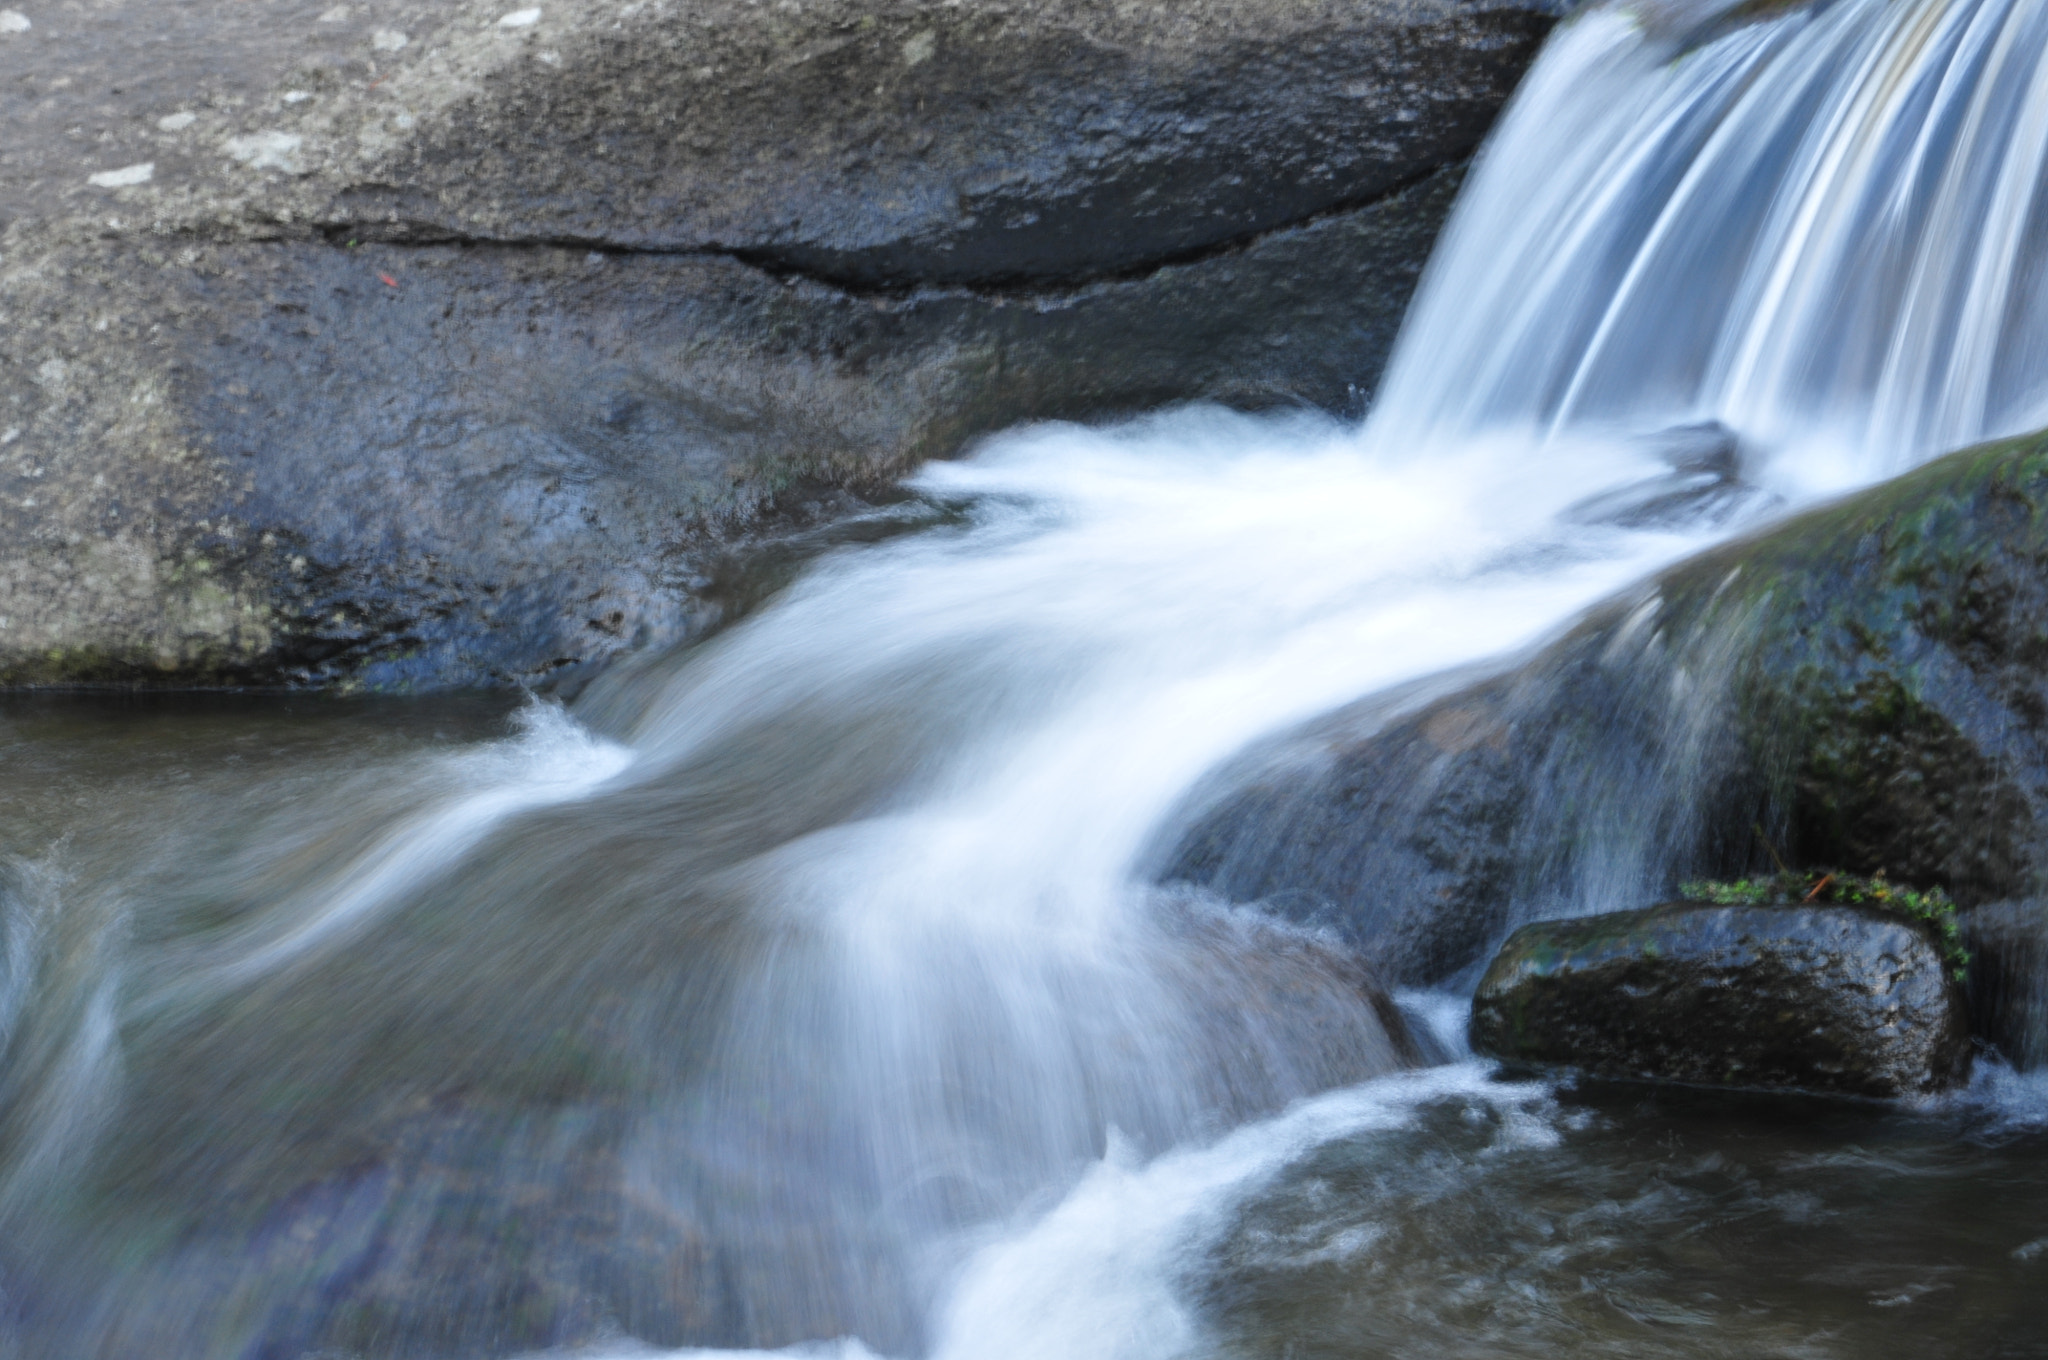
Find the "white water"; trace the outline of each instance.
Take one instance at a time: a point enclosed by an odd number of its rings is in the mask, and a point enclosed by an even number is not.
[[[1208,1354],[1200,1325],[1175,1286],[1194,1269],[1241,1199],[1291,1160],[1326,1142],[1405,1127],[1421,1106],[1454,1100],[1497,1121],[1493,1150],[1555,1147],[1563,1118],[1542,1084],[1495,1082],[1485,1064],[1467,1062],[1392,1075],[1301,1102],[1278,1117],[1243,1128],[1210,1145],[1179,1149],[1147,1161],[1118,1138],[1060,1204],[1017,1231],[993,1230],[962,1271],[939,1321],[933,1360],[1182,1360]],[[845,1339],[773,1352],[684,1350],[658,1353],[672,1360],[778,1355],[790,1360],[866,1360],[873,1352]],[[633,1360],[657,1354],[634,1343],[559,1352],[586,1360]],[[1334,1250],[1370,1250],[1362,1234]]]
[[[1199,773],[1249,740],[1357,696],[1513,654],[1614,589],[1730,530],[1724,521],[1642,532],[1572,523],[1568,507],[1659,474],[1630,434],[1715,418],[1741,435],[1754,515],[1869,483],[1941,451],[2048,420],[2047,232],[2034,229],[2048,149],[2048,9],[2021,1],[1847,0],[1743,26],[1682,54],[1619,7],[1587,14],[1561,31],[1517,100],[1438,251],[1373,418],[1358,432],[1192,411],[1118,431],[1024,431],[919,479],[932,492],[980,496],[982,525],[962,541],[914,545],[825,572],[707,662],[641,740],[668,751],[727,720],[716,697],[832,680],[856,693],[898,666],[976,665],[1033,677],[1023,698],[993,697],[961,744],[896,815],[836,838],[808,868],[880,1001],[914,1028],[932,932],[977,934],[1028,961],[1050,939],[1102,941],[1134,926],[1133,862],[1146,834]],[[1058,1206],[993,1237],[961,1269],[939,1309],[931,1353],[954,1360],[1036,1357],[1168,1360],[1205,1349],[1176,1281],[1217,1215],[1309,1144],[1399,1123],[1420,1099],[1451,1094],[1511,1103],[1528,1098],[1459,1066],[1325,1096],[1203,1148],[1146,1160],[1118,1142]],[[1051,1043],[1067,1017],[1039,1017]]]
[[[2048,416],[2041,166],[2048,151],[2048,11],[2028,0],[1837,0],[1743,27],[1688,52],[1640,29],[1628,4],[1593,11],[1564,27],[1526,81],[1443,239],[1398,351],[1373,426],[1393,442],[1502,427],[1560,435],[1591,423],[1650,424],[1719,417],[1766,451],[1786,484],[1823,492],[1860,484],[2000,431],[2037,428]],[[1699,19],[1725,4],[1664,5]]]
[[[1231,944],[1256,924],[1211,912],[1190,928],[1138,879],[1147,839],[1201,775],[1250,742],[1366,694],[1398,691],[1411,703],[1542,641],[1590,604],[1746,524],[2045,414],[2041,232],[2033,230],[2048,123],[2048,11],[2023,0],[1841,0],[1743,26],[1689,51],[1616,8],[1584,14],[1556,37],[1488,151],[1431,268],[1375,414],[1363,428],[1188,409],[1105,431],[1053,426],[1014,433],[915,479],[925,495],[965,503],[967,524],[829,560],[762,614],[609,704],[631,718],[624,750],[547,723],[467,769],[475,784],[434,794],[343,869],[295,890],[165,996],[323,965],[494,846],[604,935],[617,903],[548,871],[643,849],[622,831],[546,820],[580,804],[630,818],[698,788],[697,823],[653,821],[644,841],[726,840],[632,887],[651,920],[730,908],[748,945],[709,955],[728,987],[709,1033],[657,1034],[657,1043],[706,1051],[622,1152],[638,1197],[689,1206],[686,1167],[741,1191],[719,1229],[760,1234],[749,1286],[783,1288],[798,1319],[857,1305],[872,1255],[903,1276],[934,1356],[1160,1359],[1203,1352],[1176,1273],[1219,1214],[1305,1147],[1403,1123],[1420,1102],[1454,1096],[1499,1106],[1509,1131],[1541,1138],[1528,1091],[1490,1087],[1470,1064],[1315,1094],[1392,1065],[1376,1021],[1309,952],[1284,965],[1311,982],[1305,1017],[1259,1014],[1259,975]],[[1741,436],[1746,495],[1630,527],[1580,509],[1699,488],[1659,460],[1657,430],[1711,417]],[[475,970],[489,972],[490,920],[478,917]],[[820,1247],[783,1223],[827,1224]],[[863,1353],[822,1337],[819,1358]],[[1694,21],[1725,5],[1676,6]]]

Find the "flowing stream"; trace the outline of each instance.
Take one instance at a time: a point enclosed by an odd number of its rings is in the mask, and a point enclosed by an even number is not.
[[[1192,787],[1248,744],[1370,694],[1412,704],[1507,663],[1604,598],[1713,541],[1989,435],[2048,423],[2048,231],[2036,218],[2048,156],[2048,9],[2030,0],[1850,0],[1776,8],[1652,0],[1590,9],[1561,27],[1488,147],[1425,280],[1377,405],[1365,424],[1182,409],[1110,429],[1027,428],[918,475],[863,546],[829,553],[758,613],[706,644],[610,676],[570,708],[474,700],[0,704],[6,864],[0,907],[0,1357],[621,1354],[705,1342],[851,1356],[1013,1357],[2023,1354],[2048,1317],[2048,1170],[2031,1079],[1997,1071],[1966,1099],[1919,1111],[1592,1095],[1502,1083],[1458,1054],[1459,998],[1420,994],[1396,1015],[1332,941],[1145,875]]]

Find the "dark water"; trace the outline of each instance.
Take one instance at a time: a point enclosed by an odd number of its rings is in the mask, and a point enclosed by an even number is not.
[[[512,716],[525,702],[517,695],[463,695],[420,698],[171,694],[13,694],[0,696],[0,846],[11,855],[35,855],[63,836],[81,834],[102,823],[117,826],[133,814],[145,828],[189,798],[233,799],[252,782],[292,776],[316,785],[409,754],[449,748],[511,734]]]
[[[1518,1140],[1495,1107],[1459,1099],[1430,1105],[1400,1134],[1332,1140],[1288,1167],[1239,1210],[1191,1288],[1223,1354],[1310,1360],[1341,1357],[1883,1357],[2010,1357],[2048,1355],[2048,1126],[2016,1119],[2012,1092],[2003,1107],[1913,1111],[1854,1103],[1605,1086],[1559,1092]]]

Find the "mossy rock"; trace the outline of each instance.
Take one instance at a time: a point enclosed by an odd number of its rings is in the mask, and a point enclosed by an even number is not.
[[[1782,869],[1777,873],[1729,881],[1700,880],[1680,885],[1684,898],[1721,905],[1852,905],[1921,925],[1957,982],[1965,981],[1971,959],[1956,906],[1941,888],[1921,890],[1893,883],[1882,874],[1866,877],[1829,870],[1800,873]]]
[[[1197,794],[1195,815],[1162,856],[1163,874],[1336,929],[1397,982],[1437,982],[1474,965],[1514,922],[1668,896],[1684,878],[1738,878],[1788,863],[1947,889],[1959,907],[2042,896],[2048,841],[2048,434],[1959,451],[1887,483],[1697,556],[1599,608],[1524,664],[1389,720],[1386,700],[1366,701],[1249,753]]]
[[[1474,997],[1469,1036],[1475,1050],[1517,1066],[1576,1069],[1599,1077],[1888,1098],[1933,1093],[1961,1082],[1970,1068],[1966,1007],[1938,944],[1924,925],[1867,905],[1725,904],[1680,901],[1638,911],[1530,924],[1511,935],[1488,969]]]

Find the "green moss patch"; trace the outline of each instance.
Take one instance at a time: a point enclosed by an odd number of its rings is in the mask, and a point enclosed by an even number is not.
[[[1956,905],[1941,888],[1921,890],[1890,882],[1880,873],[1869,877],[1823,870],[1800,872],[1784,872],[1730,881],[1700,880],[1680,884],[1680,894],[1687,899],[1723,905],[1793,905],[1806,903],[1864,905],[1922,924],[1929,929],[1956,981],[1964,980],[1971,955],[1963,945]]]

